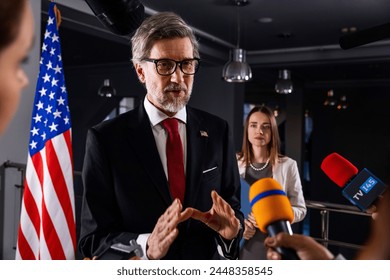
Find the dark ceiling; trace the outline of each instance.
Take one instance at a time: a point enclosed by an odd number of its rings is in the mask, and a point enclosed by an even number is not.
[[[253,71],[253,83],[265,88],[271,88],[276,80],[278,69],[287,68],[291,70],[293,81],[306,87],[316,88],[325,85],[337,87],[346,87],[380,85],[390,85],[390,28],[386,29],[380,40],[347,50],[340,49],[339,39],[346,34],[343,29],[350,31],[356,29],[357,34],[369,28],[376,27],[390,22],[390,1],[386,0],[316,0],[252,0],[246,5],[238,7],[233,0],[188,0],[184,1],[174,0],[144,0],[140,2],[145,6],[145,12],[149,15],[159,11],[174,11],[183,17],[195,30],[200,42],[202,58],[206,65],[222,66],[228,60],[229,50],[237,46],[237,14],[240,20],[240,39],[239,46],[247,51],[247,60]],[[130,54],[128,40],[112,34],[97,20],[87,4],[82,0],[57,1],[63,14],[63,25],[62,36],[72,40],[61,40],[68,50],[68,65],[115,63],[129,63]],[[48,1],[42,1],[42,13],[46,14]]]
[[[339,37],[343,35],[342,29],[354,27],[359,31],[368,28],[390,22],[390,0],[356,0],[352,1],[338,0],[319,0],[315,1],[305,0],[248,0],[249,4],[239,7],[235,5],[233,0],[197,0],[183,1],[167,0],[163,1],[155,0],[141,0],[147,10],[156,11],[170,10],[178,13],[192,26],[235,47],[237,38],[237,11],[240,17],[241,35],[240,46],[251,52],[279,49],[338,45]],[[268,23],[261,23],[263,18]]]

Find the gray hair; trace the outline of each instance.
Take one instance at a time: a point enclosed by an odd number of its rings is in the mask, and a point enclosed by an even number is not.
[[[199,46],[193,31],[181,17],[174,13],[170,12],[161,12],[146,18],[131,39],[132,47],[132,59],[133,63],[138,63],[143,59],[149,57],[151,49],[156,41],[163,39],[184,38],[188,37],[192,43],[193,49],[193,56],[199,58]]]

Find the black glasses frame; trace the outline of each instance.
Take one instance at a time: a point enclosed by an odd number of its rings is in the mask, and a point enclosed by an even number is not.
[[[145,61],[154,63],[156,68],[157,73],[162,76],[169,76],[173,74],[176,70],[178,65],[182,73],[183,73],[186,75],[195,75],[197,72],[199,68],[200,63],[200,59],[198,58],[185,59],[180,61],[178,61],[171,59],[158,59],[144,58],[143,60]],[[163,74],[159,72],[158,63],[162,61],[171,61],[175,63],[175,67],[173,68],[172,69],[171,73],[165,73]],[[182,67],[183,63],[189,61],[193,61],[193,60],[197,62],[197,64],[194,70],[194,73],[188,73],[184,72]]]

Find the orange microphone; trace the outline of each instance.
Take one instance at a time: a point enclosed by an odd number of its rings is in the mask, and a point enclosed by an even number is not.
[[[249,198],[251,206],[257,225],[262,232],[267,233],[271,236],[274,236],[281,232],[285,232],[291,235],[293,234],[291,227],[291,223],[295,217],[289,200],[280,184],[275,180],[271,178],[263,178],[251,185],[249,192]],[[296,260],[300,260],[295,251],[287,248],[275,248],[281,254],[283,259]]]

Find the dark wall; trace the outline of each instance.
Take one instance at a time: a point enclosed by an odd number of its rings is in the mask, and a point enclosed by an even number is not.
[[[143,96],[144,88],[139,82],[130,64],[126,65],[108,65],[94,66],[74,67],[65,68],[69,102],[69,107],[71,112],[72,130],[72,138],[73,158],[75,174],[74,187],[75,191],[76,219],[76,224],[77,236],[79,236],[80,224],[80,214],[83,189],[81,174],[84,159],[86,135],[89,128],[101,122],[119,103],[122,96],[134,97],[138,99]],[[116,89],[117,97],[107,98],[98,96],[98,90],[102,85],[104,79],[110,79],[112,86]]]
[[[236,150],[240,150],[243,130],[243,124],[242,120],[245,88],[245,84],[229,83],[222,80],[222,67],[202,67],[196,75],[195,79],[193,93],[189,105],[201,109],[225,119],[229,124],[232,130],[232,134],[235,144]]]
[[[349,160],[360,170],[365,167],[384,180],[389,180],[390,140],[390,131],[388,121],[390,118],[390,112],[389,108],[390,102],[390,88],[366,88],[361,89],[352,89],[348,97],[349,107],[345,110],[338,110],[334,108],[324,107],[323,103],[326,94],[313,91],[306,92],[305,97],[305,107],[308,108],[313,119],[313,130],[311,142],[311,155],[312,187],[310,193],[311,199],[326,201],[330,202],[348,204],[348,203],[340,194],[340,189],[331,181],[327,177],[320,169],[321,162],[329,153],[336,152]]]
[[[321,162],[328,154],[336,152],[347,159],[360,170],[365,167],[367,168],[384,181],[388,182],[389,177],[390,147],[390,132],[388,122],[390,118],[390,89],[386,87],[372,87],[368,88],[355,88],[335,90],[336,95],[347,93],[349,107],[345,110],[338,110],[333,107],[323,107],[326,91],[320,90],[306,90],[305,95],[305,109],[308,109],[313,119],[313,131],[309,147],[310,172],[311,182],[305,182],[305,193],[306,199],[342,204],[351,205],[341,194],[341,189],[326,176],[320,168]],[[341,214],[330,214],[330,239],[357,244],[363,244],[369,234],[371,218]],[[313,213],[310,219],[310,233],[315,236],[320,236],[320,218],[318,213]],[[353,259],[356,250],[342,252]]]

